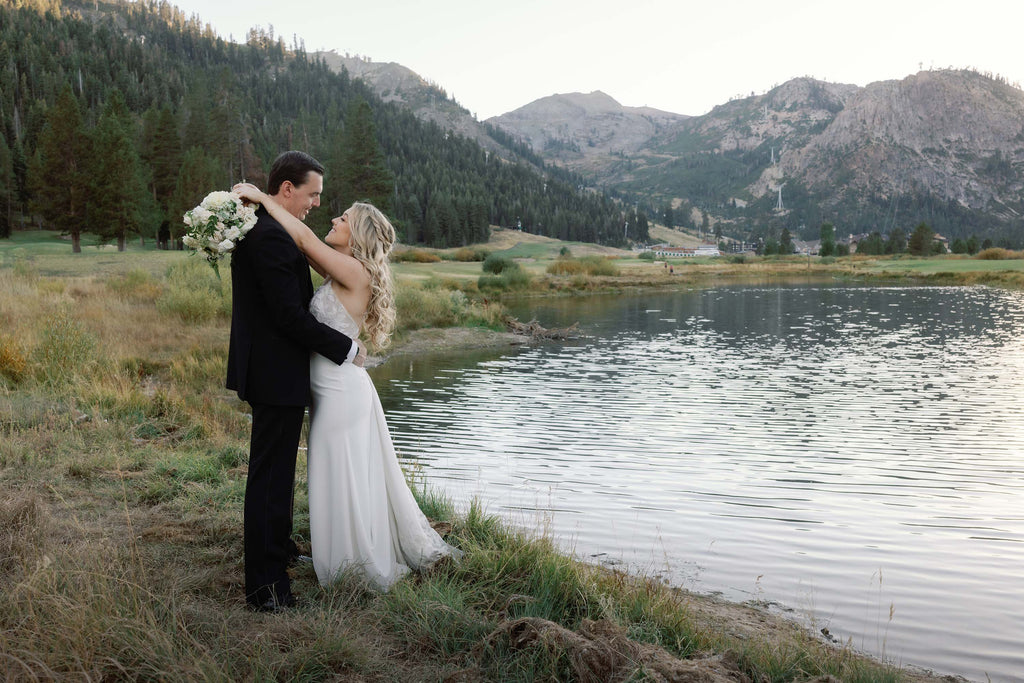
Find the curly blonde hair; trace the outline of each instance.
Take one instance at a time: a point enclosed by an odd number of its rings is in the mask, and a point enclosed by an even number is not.
[[[371,291],[364,320],[364,330],[371,345],[378,349],[386,348],[390,343],[390,336],[395,326],[396,312],[389,255],[396,240],[395,230],[388,218],[371,203],[356,202],[348,209],[348,219],[350,230],[350,247],[353,255],[366,269],[370,276]]]

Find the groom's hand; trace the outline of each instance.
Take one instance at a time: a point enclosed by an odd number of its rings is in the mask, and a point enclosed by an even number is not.
[[[359,341],[357,340],[354,342],[357,346],[357,351],[356,355],[352,361],[355,366],[360,367],[364,367],[367,356],[366,350],[364,345]]]

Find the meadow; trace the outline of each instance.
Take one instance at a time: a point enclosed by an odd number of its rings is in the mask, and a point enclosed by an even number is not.
[[[831,643],[757,607],[725,604],[640,577],[591,566],[564,555],[542,531],[520,531],[478,506],[456,511],[438,492],[426,490],[413,469],[408,474],[422,507],[466,557],[379,595],[349,575],[323,590],[307,565],[293,569],[300,608],[278,616],[252,613],[244,605],[241,524],[249,429],[248,407],[223,387],[230,312],[230,278],[219,281],[201,259],[133,243],[125,253],[86,241],[82,255],[51,233],[22,233],[0,243],[0,576],[5,601],[0,613],[0,669],[8,680],[72,680],[633,681],[645,680],[868,681],[924,680],[926,676],[862,657],[848,645]],[[488,287],[479,261],[422,277],[416,264],[396,264],[404,328],[462,325],[500,327],[503,309]],[[631,268],[657,287],[673,282],[663,265],[617,259],[618,274],[546,274],[557,255],[524,264],[532,292],[561,291],[562,280],[623,287]],[[294,533],[301,546],[308,538],[303,456],[300,452]]]

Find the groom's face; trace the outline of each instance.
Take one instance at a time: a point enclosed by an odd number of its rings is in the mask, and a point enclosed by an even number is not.
[[[323,187],[323,176],[311,170],[300,185],[293,185],[289,180],[282,184],[279,201],[286,210],[300,220],[304,220],[311,209],[320,205],[320,197]]]

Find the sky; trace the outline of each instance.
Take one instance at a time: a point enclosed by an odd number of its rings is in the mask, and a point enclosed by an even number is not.
[[[171,0],[173,5],[211,25],[223,37],[243,42],[248,29],[258,25],[283,37],[289,48],[297,36],[309,51],[330,50],[403,65],[439,86],[482,121],[553,94],[601,90],[625,106],[647,106],[681,114],[700,115],[732,98],[760,94],[792,78],[804,76],[863,86],[874,81],[900,79],[924,69],[968,68],[999,75],[1016,84],[1024,83],[1024,54],[1019,33],[1024,19],[1018,0],[973,0],[967,3],[944,0],[864,0],[843,3],[801,0],[508,0],[366,0],[357,3],[350,0]]]

